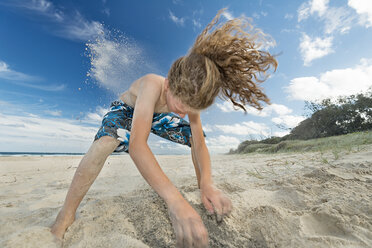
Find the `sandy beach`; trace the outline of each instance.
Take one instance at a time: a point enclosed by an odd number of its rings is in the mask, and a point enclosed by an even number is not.
[[[164,171],[201,216],[208,230],[210,247],[372,247],[372,146],[365,146],[355,150],[335,153],[305,153],[237,155],[212,155],[212,166],[214,181],[217,186],[229,195],[234,207],[232,214],[218,225],[213,216],[208,216],[201,202],[192,163],[191,156],[161,155],[156,156]],[[61,247],[175,247],[175,238],[164,201],[146,184],[128,155],[110,156],[110,157],[78,209],[75,222],[68,228]],[[82,156],[32,156],[30,157],[0,157],[0,247],[57,247],[49,228],[52,224],[63,202],[73,175]]]

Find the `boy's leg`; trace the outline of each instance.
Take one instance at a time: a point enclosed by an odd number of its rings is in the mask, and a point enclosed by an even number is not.
[[[76,171],[69,189],[63,206],[57,217],[55,222],[51,228],[51,231],[57,238],[62,239],[66,229],[72,224],[75,218],[75,214],[78,207],[83,198],[98,175],[102,168],[107,158],[116,148],[120,142],[114,138],[109,136],[104,136],[93,142],[90,148],[81,161]]]

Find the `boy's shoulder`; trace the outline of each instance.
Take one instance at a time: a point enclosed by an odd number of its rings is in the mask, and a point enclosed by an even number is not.
[[[129,91],[132,95],[137,96],[139,91],[144,87],[161,87],[163,83],[165,78],[159,75],[151,73],[150,73],[141,77],[132,83],[130,87],[129,86]]]
[[[137,100],[137,99],[141,94],[140,98],[142,102],[144,100],[149,103],[153,103],[156,109],[158,110],[159,106],[163,105],[162,101],[158,101],[162,99],[165,78],[159,75],[155,74],[146,74],[146,75],[140,78],[134,82],[131,86],[129,90],[129,92],[132,97],[134,105],[136,104]]]
[[[131,88],[133,87],[138,89],[141,87],[151,85],[162,85],[164,82],[165,78],[162,76],[155,74],[149,73],[151,74],[147,74],[137,80],[132,84]]]
[[[149,73],[144,76],[143,77],[149,80],[159,80],[157,81],[161,80],[163,80],[166,78],[162,76],[154,73]]]

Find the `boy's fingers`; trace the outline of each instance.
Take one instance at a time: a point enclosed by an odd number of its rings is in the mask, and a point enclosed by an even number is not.
[[[183,230],[184,232],[184,238],[183,242],[185,247],[192,247],[193,238],[192,233],[192,232],[189,226],[184,226]]]
[[[222,206],[222,205],[220,201],[218,200],[213,202],[212,203],[212,204],[214,208],[216,214],[217,222],[221,222],[222,220],[222,216],[223,218],[222,213],[223,215]]]
[[[222,222],[223,216],[218,214],[217,213],[216,219],[217,217],[217,221],[218,223]]]
[[[227,198],[225,198],[223,202],[223,214],[225,215],[229,215],[232,209],[232,205],[230,200]]]
[[[202,201],[209,214],[213,214],[214,213],[214,209],[213,206],[209,200],[205,197],[204,198],[203,196]]]
[[[184,234],[181,226],[177,225],[176,225],[175,229],[176,235],[176,247],[183,247],[184,241],[183,242],[184,236]]]
[[[193,245],[196,247],[203,247],[203,248],[208,246],[208,233],[204,225],[200,224],[198,225],[196,225],[193,230],[192,229],[194,239],[193,240]]]
[[[179,248],[180,247],[184,247],[183,237],[177,237],[176,243],[176,247]]]

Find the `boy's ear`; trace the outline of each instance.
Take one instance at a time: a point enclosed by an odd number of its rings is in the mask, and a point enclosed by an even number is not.
[[[165,89],[167,89],[169,88],[169,82],[168,78],[165,78],[165,83],[164,81],[165,85],[164,83]]]

